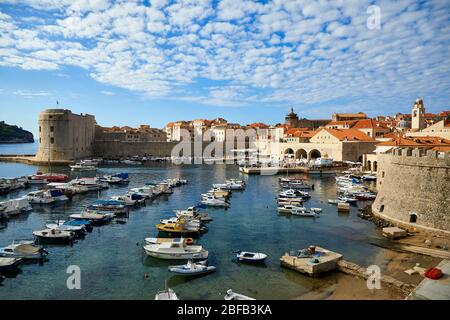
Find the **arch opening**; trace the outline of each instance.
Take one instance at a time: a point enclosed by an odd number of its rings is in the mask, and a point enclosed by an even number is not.
[[[316,149],[312,149],[314,150],[311,150],[309,154],[309,158],[312,160],[314,160],[318,158],[321,158],[321,152]]]
[[[296,159],[307,159],[307,154],[306,150],[302,149],[300,149],[296,151],[295,156]]]

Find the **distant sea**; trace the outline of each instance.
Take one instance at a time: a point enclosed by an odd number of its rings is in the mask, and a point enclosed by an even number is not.
[[[36,154],[39,145],[38,141],[33,143],[29,143],[7,144],[0,144],[0,155],[8,155],[21,154],[19,155],[26,154]]]

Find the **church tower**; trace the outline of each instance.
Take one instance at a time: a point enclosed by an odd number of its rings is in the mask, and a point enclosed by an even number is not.
[[[425,109],[422,99],[416,99],[416,100],[412,109],[411,129],[414,131],[419,131],[425,128],[425,123],[424,119]]]
[[[285,120],[285,124],[290,126],[294,128],[298,126],[299,120],[299,119],[297,115],[294,111],[292,107],[291,110],[291,112],[286,115]]]

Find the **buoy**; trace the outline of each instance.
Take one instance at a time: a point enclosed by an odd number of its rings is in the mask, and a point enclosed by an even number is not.
[[[195,241],[191,238],[186,238],[186,244],[189,245],[193,244],[194,242]]]
[[[139,242],[136,242],[136,246],[139,246]]]

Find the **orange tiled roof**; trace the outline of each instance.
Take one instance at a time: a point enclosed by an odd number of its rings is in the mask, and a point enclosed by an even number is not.
[[[345,121],[332,121],[326,124],[326,126],[332,126],[345,125],[349,125],[347,126],[351,127],[359,120],[349,120]]]
[[[377,127],[377,121],[376,121],[373,119],[364,119],[362,120],[358,120],[354,125],[352,128],[358,129],[362,129],[373,128]]]
[[[322,130],[324,130],[340,140],[341,141],[375,141],[375,139],[371,137],[370,137],[361,131],[356,129],[328,129],[326,128]]]
[[[246,125],[249,127],[256,128],[268,128],[269,126],[263,123],[259,122],[260,123],[254,123]]]
[[[402,146],[406,147],[411,146],[409,147],[420,146],[450,146],[450,140],[439,137],[408,137],[408,138],[401,136],[397,136],[391,141],[387,141],[379,143],[378,146]]]

